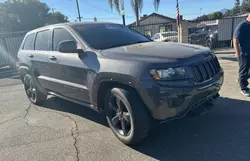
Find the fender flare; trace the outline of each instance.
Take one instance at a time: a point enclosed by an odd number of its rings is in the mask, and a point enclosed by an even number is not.
[[[90,91],[90,100],[92,104],[96,107],[97,107],[98,97],[98,91],[101,86],[102,83],[106,82],[110,82],[117,83],[129,86],[136,89],[136,87],[139,81],[135,78],[128,75],[123,74],[111,73],[99,73],[95,78],[93,82],[93,85],[91,90]]]
[[[25,74],[29,74],[33,77],[35,82],[39,89],[41,91],[45,94],[48,93],[44,90],[46,89],[43,89],[37,78],[32,71],[31,69],[30,71],[30,68],[26,66],[20,66],[19,69],[19,73],[22,81],[23,81],[22,76],[22,75],[25,76]]]

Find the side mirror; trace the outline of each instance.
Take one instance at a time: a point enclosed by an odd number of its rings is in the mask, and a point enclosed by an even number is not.
[[[58,51],[64,53],[80,53],[84,51],[81,49],[77,49],[77,43],[75,41],[69,40],[65,40],[67,41],[61,41],[58,45]]]

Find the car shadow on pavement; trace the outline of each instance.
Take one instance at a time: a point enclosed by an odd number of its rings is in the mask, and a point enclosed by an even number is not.
[[[160,160],[193,161],[232,160],[249,160],[250,156],[249,150],[250,148],[250,101],[245,101],[220,97],[216,102],[214,107],[208,115],[194,118],[186,118],[170,122],[160,125],[152,130],[150,136],[142,145],[134,147],[133,148],[138,151],[153,158]]]
[[[225,160],[229,161],[240,160],[248,160],[250,157],[249,148],[250,150],[250,101],[246,101],[220,97],[217,100],[213,109],[207,115],[193,118],[185,118],[158,125],[153,128],[148,138],[142,144],[130,147],[139,152],[149,156],[158,160],[185,161],[200,161]],[[71,113],[93,121],[104,126],[108,126],[105,119],[104,115],[96,112],[86,107],[69,102],[56,97],[50,97],[43,106],[44,108]]]
[[[104,114],[100,113],[97,112],[87,107],[82,106],[59,98],[57,97],[51,97],[46,100],[45,104],[42,105],[42,107],[49,109],[70,113],[87,119],[100,124],[108,127]]]
[[[232,61],[238,61],[237,58],[233,57],[220,57],[220,59]]]

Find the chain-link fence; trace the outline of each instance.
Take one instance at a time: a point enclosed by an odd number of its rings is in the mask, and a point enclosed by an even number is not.
[[[11,33],[4,33],[0,34],[0,68],[6,67],[13,68],[16,66],[17,57],[17,53],[24,37],[26,33],[27,32],[15,32]]]

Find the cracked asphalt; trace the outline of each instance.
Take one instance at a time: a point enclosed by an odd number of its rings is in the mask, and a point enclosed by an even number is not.
[[[236,61],[232,54],[221,53],[217,55],[225,72],[225,78],[223,87],[220,93],[221,97],[216,101],[215,106],[208,115],[202,117],[190,118],[174,121],[155,127],[148,138],[142,145],[134,147],[128,147],[117,140],[109,128],[103,115],[85,107],[68,102],[55,97],[49,97],[44,106],[37,106],[30,103],[26,97],[22,84],[18,77],[14,74],[0,75],[0,161],[106,161],[157,160],[180,161],[247,161],[250,157],[250,98],[246,98],[240,94],[240,91],[236,82],[238,66]]]

